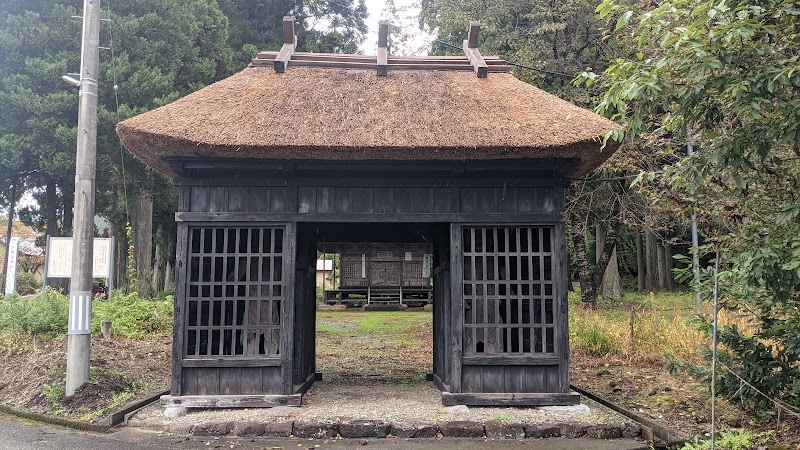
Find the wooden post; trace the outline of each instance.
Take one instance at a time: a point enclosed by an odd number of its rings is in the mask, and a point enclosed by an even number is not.
[[[472,21],[469,28],[468,37],[463,43],[463,50],[473,67],[476,74],[479,78],[486,78],[488,73],[488,67],[478,49],[478,42],[480,26],[480,22],[476,21]]]
[[[460,223],[450,223],[450,264],[451,274],[449,282],[451,287],[450,308],[450,317],[443,318],[449,326],[450,346],[448,350],[451,392],[460,394],[462,385],[462,358],[463,350],[462,343],[464,318],[463,293],[463,260]]]
[[[281,336],[281,355],[282,385],[283,393],[288,395],[293,394],[294,344],[294,326],[296,302],[303,300],[296,298],[295,292],[296,274],[298,249],[297,230],[297,222],[286,222],[283,247],[285,254],[285,258],[283,262],[283,274],[284,284],[282,290],[285,297],[282,303]]]
[[[80,79],[80,85],[74,205],[75,211],[70,292],[66,384],[65,392],[67,396],[73,395],[89,378],[91,338],[91,304],[95,202],[95,190],[97,123],[99,55],[99,26],[100,0],[84,0]]]
[[[184,222],[177,222],[177,231],[175,265],[175,286],[172,364],[171,396],[182,396],[183,384],[183,359],[185,352],[185,347],[184,343],[186,334],[188,301],[189,257],[189,231],[188,224]],[[190,210],[191,186],[182,186],[179,194],[178,213]]]
[[[468,48],[478,48],[478,43],[480,27],[480,21],[471,21],[469,28],[468,35]]]
[[[295,45],[294,20],[293,16],[283,16],[283,43]]]
[[[280,73],[284,72],[292,55],[295,51],[297,39],[294,33],[294,20],[293,16],[285,16],[283,19],[283,45],[273,63],[273,67],[276,72]]]
[[[377,58],[377,75],[384,77],[388,75],[388,42],[389,22],[384,20],[379,22],[379,23]]]

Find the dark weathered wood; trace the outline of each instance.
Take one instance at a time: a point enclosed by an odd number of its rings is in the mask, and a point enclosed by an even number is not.
[[[228,210],[228,187],[210,187],[209,190],[209,203],[208,210],[212,212],[224,212]]]
[[[500,392],[509,393],[520,393],[531,392],[526,389],[525,382],[526,371],[527,367],[523,366],[503,366],[503,390]]]
[[[240,392],[235,394],[248,395],[258,395],[269,394],[276,395],[281,394],[280,389],[272,390],[269,385],[265,386],[263,380],[265,375],[264,372],[266,370],[268,375],[276,376],[279,377],[280,367],[257,367],[255,368],[241,368]]]
[[[552,365],[557,365],[561,363],[561,359],[556,356],[527,356],[510,354],[512,355],[464,355],[462,358],[462,365],[483,366],[507,365],[512,366],[529,366]]]
[[[472,21],[469,28],[468,37],[463,43],[463,49],[473,68],[476,74],[480,78],[486,78],[488,71],[488,67],[484,59],[481,55],[478,49],[479,34],[480,28],[480,22],[476,21]]]
[[[197,378],[197,387],[196,394],[201,395],[214,395],[219,394],[219,386],[220,380],[218,368],[204,368],[200,369],[192,369],[196,372]],[[186,370],[193,370],[191,369],[183,369]]]
[[[294,16],[285,16],[283,19],[283,45],[273,62],[273,67],[275,71],[280,73],[284,72],[292,55],[295,50],[297,40],[294,31]]]
[[[189,408],[235,408],[258,407],[301,406],[301,394],[294,394],[292,395],[197,395],[177,396],[171,395],[161,397],[161,404],[166,407],[173,406],[179,406]]]
[[[566,180],[559,178],[557,165],[530,170],[518,161],[443,164],[392,162],[366,163],[309,161],[249,167],[250,161],[225,161],[217,176],[203,176],[215,173],[214,161],[184,161],[180,166],[192,177],[179,180],[186,200],[176,216],[185,231],[184,248],[198,238],[204,249],[195,250],[200,278],[183,286],[197,288],[191,326],[176,319],[176,327],[210,331],[207,335],[192,334],[193,352],[187,359],[185,343],[181,343],[178,377],[183,395],[260,394],[294,394],[305,389],[314,378],[314,266],[319,232],[343,236],[355,233],[342,223],[382,223],[403,233],[403,223],[424,223],[422,235],[433,238],[436,299],[434,306],[434,372],[440,389],[476,394],[561,393],[567,384],[566,276],[562,216]],[[248,284],[264,284],[251,273],[253,258],[264,252],[236,239],[233,253],[218,252],[229,245],[214,233],[218,228],[283,230],[281,281],[280,351],[261,355],[222,355],[219,335],[237,329],[237,324],[200,324],[200,304],[238,298],[216,290],[229,283],[244,288],[243,301],[252,302],[257,294]],[[237,314],[237,301],[213,311],[215,315]],[[219,281],[233,273],[246,277],[241,281]],[[462,239],[461,230],[472,232],[468,249]],[[221,266],[210,263],[219,256],[226,260]],[[474,249],[478,233],[483,247]],[[245,329],[272,327],[250,324]],[[475,343],[482,340],[480,353]]]
[[[486,78],[488,73],[499,73],[511,71],[513,67],[509,65],[492,64],[488,65],[475,49],[471,49],[470,54],[475,63],[424,63],[400,62],[392,63],[387,61],[386,69],[399,70],[440,70],[475,71],[480,78]],[[293,47],[286,43],[279,54],[274,60],[251,60],[251,67],[263,67],[272,65],[276,72],[284,73],[290,59],[293,66],[304,67],[358,69],[374,69],[377,62],[377,57],[375,63],[367,62],[350,62],[328,61],[300,60],[291,59]]]
[[[554,278],[555,294],[557,301],[557,326],[556,353],[560,360],[558,383],[558,391],[564,393],[569,392],[569,340],[568,299],[569,265],[566,243],[566,228],[564,223],[555,224],[553,242],[556,258]]]
[[[505,366],[483,366],[481,367],[477,367],[480,371],[482,379],[482,390],[477,392],[492,393],[502,393],[506,392],[504,383],[505,379],[504,375],[505,371]],[[468,365],[463,368],[466,369]]]
[[[276,58],[272,61],[272,65],[275,71],[276,72],[281,73],[285,72],[286,68],[287,67],[295,48],[294,44],[289,44],[287,43],[282,46],[281,50]],[[254,60],[253,64],[256,65]]]
[[[260,370],[262,389],[260,393],[269,394],[281,394],[285,392],[282,377],[283,372],[282,368],[268,367],[263,367],[256,369],[249,369],[252,370]]]
[[[379,21],[377,59],[377,76],[387,76],[388,72],[388,45],[389,21]]]
[[[269,367],[282,366],[280,357],[259,358],[235,357],[227,357],[225,358],[184,358],[181,363],[183,367]]]
[[[313,384],[316,380],[316,373],[311,373],[302,384],[294,385],[293,389],[295,394],[301,394],[305,393],[309,389],[310,389]]]
[[[528,366],[525,371],[524,390],[526,392],[549,392],[547,389],[547,373],[548,366]]]
[[[258,160],[246,158],[223,158],[215,159],[201,158],[179,159],[171,158],[167,161],[176,166],[175,170],[186,176],[194,177],[217,176],[227,170],[255,171],[249,175],[262,178],[265,173],[282,173],[297,180],[305,177],[321,175],[330,178],[332,173],[352,173],[359,176],[358,180],[372,172],[379,172],[383,175],[397,176],[401,174],[416,175],[417,178],[428,178],[430,173],[437,172],[452,176],[472,177],[477,174],[503,176],[523,176],[543,177],[554,182],[561,179],[561,185],[569,185],[565,175],[575,168],[580,161],[573,159],[555,158],[546,160],[512,159],[495,160],[445,161],[440,160],[418,161],[315,161],[311,160],[293,161]],[[349,180],[351,186],[362,184],[353,180]],[[201,172],[208,169],[209,173]]]
[[[489,67],[481,55],[477,48],[468,48],[468,41],[464,41],[463,49],[471,64],[471,68],[476,74],[478,78],[486,78],[489,71]],[[492,65],[492,72],[496,71],[502,67],[504,71],[506,70],[504,66],[496,66]]]
[[[479,21],[471,21],[468,31],[467,46],[469,48],[478,48],[479,35],[480,27],[481,26]]]
[[[433,380],[432,380],[438,389],[443,392],[450,392],[451,389],[449,385],[444,382],[437,374],[433,374]]]
[[[282,327],[281,331],[282,377],[283,392],[290,395],[293,390],[292,375],[294,359],[293,357],[292,338],[294,334],[295,294],[295,270],[297,254],[297,222],[287,222],[284,234],[284,243],[283,280],[284,300],[282,304]]]
[[[198,392],[198,385],[197,378],[198,380],[198,375],[197,371],[191,369],[183,368],[182,371],[181,395],[196,395]]]
[[[284,44],[295,44],[294,20],[294,16],[284,16],[282,21],[283,41]]]
[[[181,395],[182,389],[182,360],[185,353],[184,343],[185,311],[187,299],[187,286],[188,224],[177,224],[177,231],[175,276],[176,280],[176,292],[174,300],[173,346],[172,353],[172,375],[171,390],[174,395]],[[191,187],[181,187],[179,194],[178,211],[188,211],[190,206]]]
[[[318,53],[298,52],[295,57],[299,60],[324,60],[328,59],[336,61],[355,61],[374,62],[376,56],[370,55],[328,53]],[[390,57],[390,60],[396,62],[425,62],[429,61],[436,62],[465,61],[466,57],[458,55],[436,56],[403,56],[399,55]],[[257,54],[257,59],[274,59],[278,52],[276,51],[262,51]],[[499,64],[506,63],[499,56],[495,55],[485,56],[486,60]]]
[[[483,384],[484,376],[482,367],[468,366],[463,365],[461,372],[461,390],[458,392],[471,393],[478,393],[484,391],[484,386]]]
[[[450,393],[442,392],[442,404],[445,406],[466,405],[471,406],[516,406],[575,405],[580,404],[580,395],[576,393]]]
[[[215,223],[220,222],[243,224],[258,222],[266,222],[277,223],[290,221],[313,222],[368,222],[389,223],[434,222],[443,223],[458,222],[489,222],[499,224],[537,223],[553,223],[562,219],[561,214],[523,214],[515,215],[495,213],[491,214],[467,213],[388,213],[384,214],[374,213],[282,213],[228,213],[188,212],[186,213],[176,213],[176,221],[181,222]]]
[[[242,387],[243,370],[247,371],[248,370],[241,367],[220,367],[218,370],[219,388],[216,394],[223,395],[239,395],[243,394]]]
[[[450,382],[452,392],[461,392],[462,352],[462,334],[464,318],[463,297],[463,264],[461,234],[461,225],[457,223],[450,223],[450,240],[451,294],[450,325],[449,360]]]

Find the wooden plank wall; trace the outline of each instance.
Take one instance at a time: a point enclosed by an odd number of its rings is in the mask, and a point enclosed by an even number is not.
[[[557,393],[561,392],[560,374],[559,365],[505,365],[475,366],[463,365],[462,370],[462,392],[469,393]]]
[[[266,394],[282,394],[281,373],[281,366],[271,367],[183,367],[181,382],[181,395],[211,395]]]
[[[500,186],[462,187],[358,187],[324,186],[271,187],[259,186],[190,186],[190,206],[188,212],[203,213],[295,213],[301,216],[305,214],[371,214],[377,216],[403,214],[556,214],[563,210],[564,187],[503,187],[503,180],[498,180]]]
[[[314,278],[315,243],[298,239],[303,222],[435,222],[445,224],[438,240],[441,247],[435,249],[434,356],[434,373],[455,392],[564,392],[568,389],[565,285],[559,285],[559,325],[564,333],[559,336],[558,360],[550,364],[523,365],[499,361],[494,365],[462,365],[463,306],[461,297],[462,281],[461,224],[556,224],[563,221],[566,181],[562,179],[509,178],[498,175],[440,179],[418,178],[361,178],[357,176],[326,178],[257,177],[229,178],[186,178],[179,180],[182,199],[177,217],[182,224],[230,222],[239,223],[286,222],[289,248],[300,253],[287,254],[286,283],[296,288],[288,290],[281,353],[284,371],[279,367],[174,367],[173,389],[180,388],[180,395],[237,393],[290,394],[293,385],[301,384],[315,371]],[[556,239],[559,251],[563,251],[563,227],[559,227]],[[557,278],[565,277],[565,267],[559,266]],[[295,248],[299,242],[306,248]]]

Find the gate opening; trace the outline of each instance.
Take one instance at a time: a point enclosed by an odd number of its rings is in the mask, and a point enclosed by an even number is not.
[[[436,343],[435,335],[444,330],[443,316],[422,308],[426,305],[450,300],[436,297],[437,287],[446,284],[441,277],[446,273],[449,282],[449,259],[450,225],[445,223],[300,223],[297,235],[298,251],[296,304],[305,306],[296,319],[295,333],[303,332],[302,346],[315,346],[304,354],[308,357],[300,373],[315,372],[324,380],[336,380],[419,381],[433,372],[434,352],[444,353]],[[323,255],[334,262],[323,292],[317,283],[316,262]]]

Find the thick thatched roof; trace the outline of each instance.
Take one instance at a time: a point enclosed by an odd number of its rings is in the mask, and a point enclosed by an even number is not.
[[[448,70],[390,70],[388,77],[378,77],[374,70],[290,66],[282,74],[266,67],[251,67],[165,106],[126,120],[118,125],[117,131],[125,147],[146,164],[168,175],[173,175],[166,160],[170,158],[238,158],[318,160],[471,160],[568,158],[580,160],[579,168],[570,175],[579,176],[598,166],[617,148],[611,144],[601,150],[600,137],[618,126],[590,111],[580,108],[521,81],[507,73],[489,73],[488,78],[477,78],[473,72]]]

